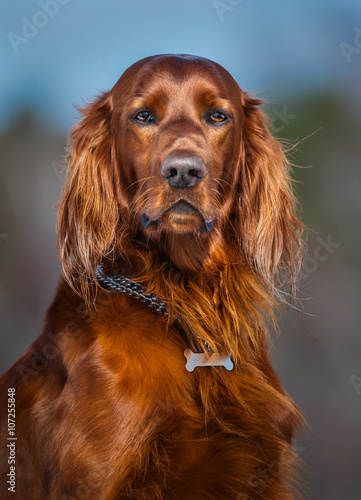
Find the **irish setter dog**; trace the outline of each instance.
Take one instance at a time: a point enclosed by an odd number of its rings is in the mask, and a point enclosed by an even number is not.
[[[274,311],[297,274],[302,250],[302,225],[297,219],[288,163],[281,145],[270,133],[259,100],[250,97],[220,65],[203,58],[186,55],[159,55],[140,60],[125,71],[113,88],[82,109],[83,118],[70,133],[67,178],[59,205],[58,246],[63,272],[53,303],[47,313],[43,332],[2,378],[1,498],[65,500],[242,500],[257,499],[280,500],[295,498],[293,486],[296,457],[292,447],[293,436],[303,420],[297,407],[287,395],[269,361],[267,323],[274,320]]]

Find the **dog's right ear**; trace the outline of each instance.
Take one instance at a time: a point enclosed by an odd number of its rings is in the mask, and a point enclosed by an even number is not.
[[[58,250],[65,278],[73,289],[86,299],[88,295],[89,281],[95,278],[95,269],[105,255],[109,254],[113,248],[116,234],[116,228],[119,218],[119,210],[116,194],[118,182],[114,146],[114,139],[111,128],[111,117],[113,109],[112,95],[105,93],[94,102],[79,110],[83,116],[82,120],[74,127],[69,136],[68,153],[67,161],[68,165],[68,173],[59,204],[58,227]]]

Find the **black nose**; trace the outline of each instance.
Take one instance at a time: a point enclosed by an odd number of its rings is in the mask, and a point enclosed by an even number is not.
[[[196,156],[170,156],[163,162],[161,170],[163,176],[171,187],[181,189],[194,187],[206,176],[206,168],[202,159]]]

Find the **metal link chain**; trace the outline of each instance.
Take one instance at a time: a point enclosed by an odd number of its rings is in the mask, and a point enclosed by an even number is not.
[[[165,319],[167,318],[168,314],[166,302],[162,302],[155,296],[150,293],[145,293],[146,289],[140,284],[128,278],[122,276],[118,276],[114,274],[111,276],[107,276],[104,272],[103,264],[99,264],[96,269],[96,275],[98,280],[102,283],[104,287],[115,291],[119,291],[134,297],[142,302],[146,303],[150,307],[154,308]]]

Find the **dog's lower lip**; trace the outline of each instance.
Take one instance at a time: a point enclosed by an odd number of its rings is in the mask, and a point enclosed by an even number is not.
[[[201,228],[205,233],[209,233],[213,228],[213,219],[208,219],[210,218],[204,216],[199,210],[186,200],[181,199],[172,205],[165,211],[163,215],[169,212],[173,212],[181,217],[182,215],[186,216],[191,214],[198,213],[201,218],[202,216],[203,222]],[[146,229],[153,223],[157,223],[157,220],[153,220],[144,213],[141,216],[141,220],[144,227]]]

